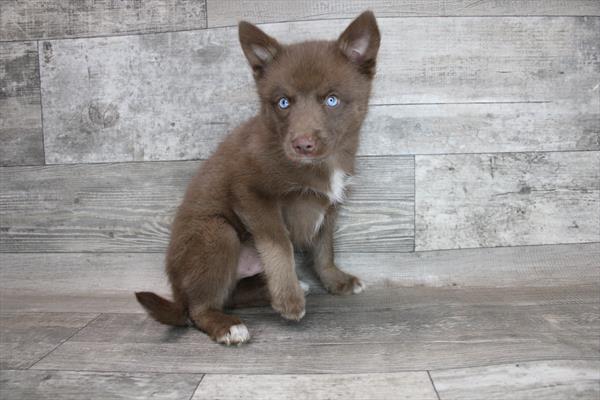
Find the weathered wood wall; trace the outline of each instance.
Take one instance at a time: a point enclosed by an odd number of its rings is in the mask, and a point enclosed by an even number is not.
[[[335,38],[354,16],[367,7],[377,13],[383,37],[375,89],[360,148],[359,183],[343,211],[335,239],[340,261],[373,283],[486,286],[485,277],[495,276],[500,285],[512,279],[466,267],[452,272],[449,261],[424,269],[413,265],[403,252],[435,251],[433,259],[448,257],[443,250],[484,247],[570,244],[552,250],[591,259],[598,257],[598,245],[576,245],[600,242],[600,2],[595,0],[425,1],[197,0],[101,1],[0,1],[0,267],[9,276],[24,268],[40,278],[53,272],[70,281],[76,262],[93,277],[101,267],[118,276],[106,263],[134,264],[138,253],[141,267],[133,269],[156,285],[172,214],[193,171],[231,128],[257,111],[252,79],[237,42],[236,23],[242,17],[261,24],[263,29],[286,42],[312,38]],[[559,281],[565,277],[558,271],[544,272]],[[538,269],[541,262],[524,266],[529,272]],[[466,265],[477,266],[476,259],[467,259]],[[519,254],[533,254],[524,247]],[[483,249],[475,257],[487,257]]]

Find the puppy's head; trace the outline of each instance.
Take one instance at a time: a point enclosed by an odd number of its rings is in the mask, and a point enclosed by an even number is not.
[[[336,41],[313,41],[287,45],[281,44],[252,24],[242,21],[239,25],[240,42],[244,53],[252,69],[261,101],[261,112],[273,135],[273,142],[290,160],[301,163],[313,163],[323,161],[345,148],[344,143],[357,143],[360,126],[366,114],[371,87],[371,82],[375,73],[376,58],[380,42],[380,35],[373,12],[367,11],[362,14],[349,25]]]

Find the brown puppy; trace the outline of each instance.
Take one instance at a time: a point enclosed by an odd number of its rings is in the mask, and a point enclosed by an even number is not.
[[[286,319],[299,320],[306,314],[304,293],[296,276],[293,255],[294,247],[304,249],[312,255],[315,270],[326,288],[336,295],[362,292],[363,285],[359,279],[340,270],[334,263],[332,238],[338,205],[343,201],[346,181],[353,173],[360,128],[366,114],[380,40],[380,35],[373,13],[364,12],[348,26],[337,41],[313,41],[283,46],[251,23],[239,23],[239,37],[243,51],[253,71],[261,104],[260,113],[232,132],[202,166],[190,184],[174,221],[166,265],[174,297],[172,302],[148,292],[136,293],[138,300],[158,322],[175,325],[185,325],[188,319],[220,344],[239,344],[249,340],[248,331],[239,318],[223,313],[223,308],[241,303],[256,304],[266,301]]]

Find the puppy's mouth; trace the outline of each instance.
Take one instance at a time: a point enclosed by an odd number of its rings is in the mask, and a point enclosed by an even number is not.
[[[288,159],[294,163],[301,164],[315,164],[323,161],[327,158],[328,154],[325,152],[320,151],[318,152],[307,154],[303,154],[299,153],[292,148],[285,148],[285,154]]]

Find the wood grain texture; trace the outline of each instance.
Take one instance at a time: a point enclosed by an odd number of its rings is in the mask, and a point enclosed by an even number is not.
[[[371,107],[362,130],[360,153],[364,155],[400,154],[434,154],[545,151],[590,150],[600,150],[600,96],[587,103],[566,101],[542,103],[500,103],[409,105],[388,105]]]
[[[481,399],[498,400],[502,399],[523,400],[546,399],[550,400],[581,399],[594,400],[600,397],[600,361],[559,360],[557,361],[540,361],[443,371],[433,371],[431,375],[441,398],[445,400],[472,400]]]
[[[597,242],[600,238],[600,151],[584,152],[487,154],[416,156],[416,250],[423,250],[534,244]]]
[[[168,241],[169,229],[173,215],[182,198],[187,184],[198,166],[199,162],[172,162],[168,163],[144,163],[89,165],[73,165],[0,169],[0,175],[3,185],[0,201],[4,205],[1,209],[0,252],[163,252]],[[336,250],[358,252],[390,252],[413,251],[413,157],[359,158],[357,184],[342,211],[336,234]]]
[[[345,270],[360,277],[366,283],[369,292],[389,288],[422,286],[440,288],[446,287],[459,288],[523,288],[540,287],[544,288],[577,285],[583,282],[600,285],[600,243],[515,247],[484,249],[472,249],[395,254],[391,253],[337,253],[336,262]],[[134,291],[148,290],[171,296],[164,271],[163,254],[151,253],[19,253],[0,253],[0,299],[4,309],[15,311],[71,311],[100,312],[142,312],[133,295]],[[311,293],[324,293],[323,289],[313,275],[305,271],[310,266],[298,264],[297,268],[303,280],[311,283]]]
[[[424,104],[428,107],[416,110],[422,121],[410,116],[416,106],[376,110],[369,129],[382,137],[375,135],[361,151],[382,154],[407,153],[403,146],[428,153],[464,151],[458,138],[463,134],[467,151],[520,151],[540,147],[550,150],[598,148],[598,91],[594,90],[600,77],[597,44],[600,40],[600,17],[529,17],[525,18],[441,18],[432,25],[430,18],[384,18],[379,21],[383,37],[372,105]],[[236,27],[199,31],[123,37],[49,41],[40,44],[46,156],[48,163],[62,163],[190,159],[207,157],[227,132],[254,113],[257,108],[251,75],[239,47]],[[286,42],[314,38],[334,39],[346,27],[348,20],[333,20],[264,25],[266,31]],[[434,108],[433,103],[484,103]],[[396,140],[398,136],[406,136],[388,149],[382,145]],[[549,131],[538,138],[533,134],[539,130]],[[486,105],[495,102],[519,103],[515,104]],[[431,150],[427,150],[432,142],[440,142]],[[406,118],[397,116],[398,109]]]
[[[44,158],[40,90],[37,43],[33,42],[24,42],[20,43],[0,43],[0,166],[19,165],[36,165],[44,163]]]
[[[598,294],[597,278],[589,280],[587,284],[578,283],[574,285],[545,287],[530,286],[493,288],[489,287],[432,287],[422,286],[377,288],[369,289],[358,296],[352,296],[345,298],[311,291],[307,298],[308,308],[312,310],[318,308],[321,312],[358,311],[366,311],[373,310],[373,304],[386,304],[390,301],[386,297],[393,291],[395,300],[410,308],[425,306],[448,305],[462,306],[487,305],[492,306],[505,304],[507,298],[517,305],[578,304],[586,304],[597,300],[590,300],[591,296]],[[105,293],[97,294],[93,292],[81,295],[46,293],[26,294],[11,290],[0,290],[0,298],[3,312],[75,312],[129,314],[146,314],[131,292],[114,293],[109,295]],[[243,310],[247,314],[273,312],[270,307],[263,307]],[[166,296],[170,296],[170,292],[163,292]]]
[[[248,399],[275,400],[285,399],[312,400],[355,400],[376,399],[437,400],[436,395],[426,372],[412,372],[373,374],[321,374],[287,375],[206,375],[191,400],[243,400]]]
[[[236,25],[239,20],[244,19],[257,23],[297,20],[317,20],[343,18],[353,18],[366,9],[373,10],[377,17],[460,16],[482,16],[581,15],[600,16],[600,5],[594,0],[573,1],[553,0],[498,1],[494,0],[475,1],[459,0],[442,1],[436,0],[412,0],[406,1],[384,0],[330,0],[326,1],[306,0],[291,1],[269,0],[207,0],[208,27]]]
[[[171,400],[190,399],[203,375],[181,374],[153,374],[97,372],[49,371],[34,371],[9,370],[0,372],[0,382],[3,400],[18,400],[27,399],[68,400],[91,399],[103,400],[126,399],[148,399]]]
[[[445,287],[546,287],[565,285],[575,285],[584,282],[600,284],[600,243],[557,245],[449,250],[397,254],[387,253],[339,253],[336,257],[337,263],[345,270],[360,277],[366,282],[368,287],[408,287],[412,286]]]
[[[142,33],[147,33],[206,28],[206,8],[204,0],[147,0],[143,1],[129,0],[112,1],[108,0],[83,1],[75,0],[3,0],[0,4],[0,41],[41,39],[48,38],[65,38]]]
[[[98,315],[90,313],[12,313],[3,311],[0,315],[0,369],[24,369],[31,366],[71,336]]]
[[[458,299],[466,297],[471,306],[459,305],[436,300],[435,292],[426,289],[411,302],[406,302],[402,291],[379,291],[375,297],[352,296],[335,298],[335,308],[309,303],[307,315],[300,323],[288,323],[267,309],[241,314],[254,337],[248,345],[233,349],[216,345],[204,335],[192,329],[175,329],[158,324],[142,314],[104,314],[36,365],[34,369],[63,369],[156,372],[160,371],[253,374],[312,373],[365,373],[464,367],[515,362],[534,359],[598,359],[599,304],[597,300],[597,285],[587,289],[571,288],[558,298],[549,299],[549,293],[541,289],[530,304],[519,303],[502,291],[498,297],[490,289],[476,293],[465,290],[454,290],[453,295]],[[498,298],[494,305],[485,305],[491,296]],[[363,307],[354,307],[359,300]],[[571,301],[575,294],[579,301]]]

